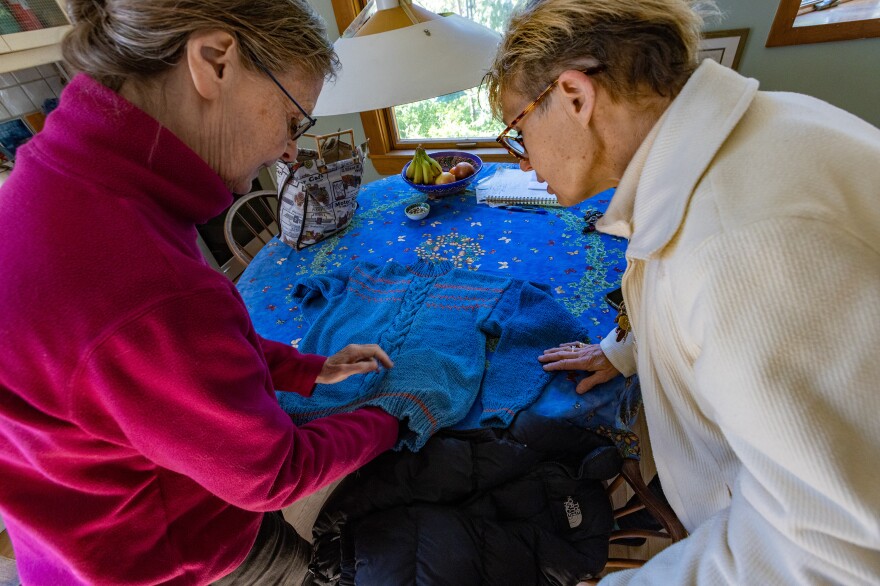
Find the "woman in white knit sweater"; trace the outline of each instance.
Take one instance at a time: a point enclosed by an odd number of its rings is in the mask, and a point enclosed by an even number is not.
[[[547,370],[583,370],[592,373],[577,386],[580,394],[620,373],[639,373],[652,446],[665,494],[691,536],[659,553],[644,568],[611,574],[601,584],[878,584],[880,573],[880,285],[880,130],[821,101],[801,95],[758,91],[758,83],[710,61],[696,62],[701,19],[688,0],[531,0],[513,17],[487,81],[494,110],[510,125],[499,141],[544,179],[563,205],[575,204],[612,185],[619,186],[598,229],[629,239],[623,291],[633,331],[623,342],[610,335],[599,344],[575,350],[552,349],[542,359]]]

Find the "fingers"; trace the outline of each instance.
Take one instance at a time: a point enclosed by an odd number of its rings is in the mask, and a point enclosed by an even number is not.
[[[571,342],[567,342],[560,344],[556,347],[550,349],[550,350],[567,349],[573,347],[583,347],[583,342],[577,341],[573,341]]]
[[[363,374],[380,370],[379,363],[374,359],[366,359],[350,363],[340,364],[335,367],[336,375],[340,377],[342,380],[356,374]]]
[[[558,353],[545,354],[538,357],[538,361],[545,364],[550,364],[566,360],[576,360],[582,357],[576,352],[556,352]]]
[[[582,342],[576,341],[574,342],[569,342],[561,344],[559,346],[551,348],[544,350],[543,354],[545,355],[557,353],[562,352],[569,352],[576,351],[583,348],[588,346]]]
[[[543,357],[539,357],[539,361],[543,363],[543,370],[548,372],[559,371],[590,370],[590,364],[588,360],[583,359],[575,354],[565,355],[550,359]]]
[[[350,344],[337,354],[341,357],[344,357],[343,363],[347,364],[358,363],[362,361],[371,362],[377,366],[372,370],[378,370],[378,363],[387,368],[391,368],[394,366],[393,362],[384,350],[376,344]]]
[[[596,386],[610,380],[616,376],[616,373],[605,371],[599,371],[593,373],[579,382],[575,390],[577,394],[584,394],[591,390]]]
[[[323,384],[332,384],[344,380],[353,375],[378,371],[383,366],[387,368],[393,368],[393,362],[387,354],[376,344],[350,344],[327,359],[316,381]]]
[[[376,344],[366,344],[358,346],[362,352],[367,352],[366,356],[373,358],[387,368],[393,368],[393,362],[384,350]]]
[[[324,384],[332,384],[340,382],[348,378],[353,375],[374,372],[380,369],[378,361],[372,358],[367,358],[354,361],[350,360],[351,356],[346,354],[346,350],[344,349],[327,360],[322,368],[321,372],[317,377],[316,382]]]

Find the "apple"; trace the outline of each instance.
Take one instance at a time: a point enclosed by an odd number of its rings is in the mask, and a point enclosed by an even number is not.
[[[450,172],[442,172],[435,178],[434,183],[435,185],[439,185],[451,183],[457,180],[455,176]]]
[[[475,173],[475,168],[471,163],[466,161],[462,161],[450,169],[450,173],[455,176],[456,180],[460,180],[470,176]]]

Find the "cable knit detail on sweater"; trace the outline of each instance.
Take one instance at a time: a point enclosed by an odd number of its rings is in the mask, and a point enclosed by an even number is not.
[[[509,424],[517,412],[534,402],[550,378],[536,358],[545,348],[586,335],[578,321],[556,302],[546,286],[498,276],[453,268],[451,264],[419,262],[409,267],[394,263],[381,264],[349,264],[330,274],[305,279],[296,284],[292,293],[310,327],[299,348],[329,353],[350,343],[378,343],[395,363],[396,367],[332,385],[318,385],[309,400],[290,393],[279,393],[279,402],[297,423],[333,413],[346,412],[364,405],[376,405],[407,423],[411,434],[404,434],[397,446],[418,450],[433,433],[464,418],[479,395],[482,408],[481,425],[503,427]],[[488,371],[485,367],[486,338],[500,337]]]

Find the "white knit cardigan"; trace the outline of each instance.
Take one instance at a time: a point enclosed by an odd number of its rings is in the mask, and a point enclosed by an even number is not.
[[[635,346],[617,346],[612,335],[602,343],[607,355],[625,374],[638,369],[652,448],[664,490],[691,537],[659,553],[642,569],[611,574],[601,584],[880,584],[880,130],[859,119],[813,98],[797,94],[758,92],[758,82],[705,60],[663,116],[632,160],[598,229],[630,239],[622,288],[634,328]]]

